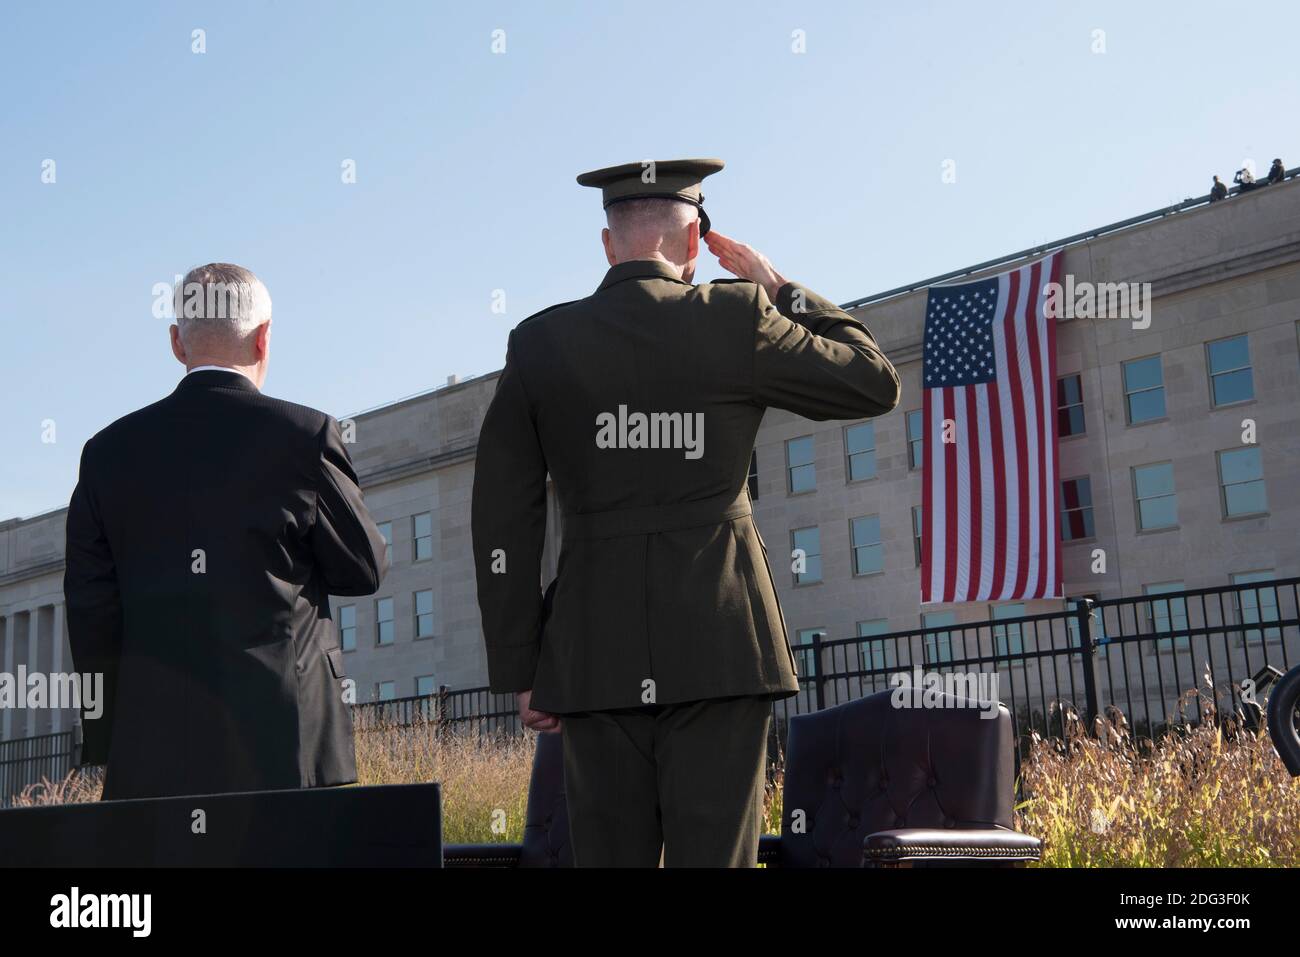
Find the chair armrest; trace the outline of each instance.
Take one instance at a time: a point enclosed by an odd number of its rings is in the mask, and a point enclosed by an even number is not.
[[[445,845],[443,856],[444,868],[513,868],[518,866],[522,847],[518,844],[481,843],[475,844]]]
[[[863,865],[945,860],[960,861],[1018,862],[1038,861],[1041,856],[1041,840],[1019,832],[1000,828],[944,829],[904,828],[872,833],[865,838],[863,846]]]
[[[780,835],[760,835],[757,857],[757,864],[764,865],[770,868],[779,866],[779,858],[781,839]]]

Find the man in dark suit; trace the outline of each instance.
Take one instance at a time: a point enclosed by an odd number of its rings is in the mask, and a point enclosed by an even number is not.
[[[715,159],[619,166],[579,176],[579,184],[601,187],[609,225],[602,236],[610,269],[594,294],[526,319],[510,334],[505,365],[479,437],[472,505],[474,552],[490,683],[496,692],[516,692],[524,723],[540,730],[562,729],[573,852],[578,865],[656,865],[662,850],[667,865],[754,866],[761,820],[771,700],[798,692],[795,665],[762,540],[753,521],[745,483],[757,429],[767,407],[781,408],[815,419],[854,419],[888,413],[899,401],[900,379],[864,324],[810,290],[786,280],[754,249],[708,230],[700,181],[723,165]],[[544,619],[540,580],[548,473],[560,505],[562,549],[552,605]],[[692,284],[702,233],[719,262],[740,280]]]
[[[356,781],[351,717],[344,693],[344,670],[327,596],[373,594],[387,570],[386,543],[368,514],[337,421],[323,413],[262,394],[269,356],[271,305],[265,286],[248,270],[225,263],[192,269],[175,293],[177,323],[170,328],[173,353],[188,371],[172,394],[109,425],[86,443],[67,519],[65,593],[70,646],[77,671],[103,674],[107,706],[98,721],[84,718],[83,764],[107,764],[104,798],[111,799],[338,785]]]

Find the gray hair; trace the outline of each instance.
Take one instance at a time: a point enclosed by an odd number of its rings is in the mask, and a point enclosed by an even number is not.
[[[248,269],[230,263],[210,263],[190,270],[175,290],[173,302],[177,324],[183,341],[198,332],[205,337],[211,334],[223,339],[241,339],[272,318],[272,305],[269,293],[260,279]]]
[[[690,222],[698,218],[698,209],[690,203],[669,198],[653,197],[643,197],[615,202],[606,209],[607,223],[612,231],[622,233],[629,232],[633,233],[656,232],[662,234],[669,234],[686,228]]]

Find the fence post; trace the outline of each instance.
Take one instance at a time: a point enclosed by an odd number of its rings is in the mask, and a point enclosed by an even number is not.
[[[449,695],[449,687],[444,684],[439,686],[436,700],[435,709],[436,720],[440,725],[445,721],[447,712]]]
[[[815,683],[815,699],[818,712],[825,709],[825,680],[823,670],[821,642],[824,634],[818,630],[812,633],[812,648],[813,676]]]
[[[1079,598],[1075,600],[1076,621],[1082,665],[1085,696],[1086,727],[1090,735],[1094,733],[1096,720],[1100,713],[1099,694],[1099,679],[1098,644],[1092,632],[1091,617],[1095,604],[1091,598]]]

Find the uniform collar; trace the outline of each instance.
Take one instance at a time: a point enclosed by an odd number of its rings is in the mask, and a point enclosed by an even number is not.
[[[602,291],[616,283],[629,279],[648,278],[660,278],[688,285],[668,264],[658,260],[630,260],[612,266],[599,286],[597,291]]]

